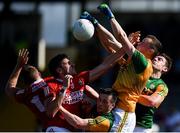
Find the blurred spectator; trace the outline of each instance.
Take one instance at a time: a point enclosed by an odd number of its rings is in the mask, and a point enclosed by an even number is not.
[[[158,124],[154,123],[153,122],[152,128],[152,132],[160,132],[160,126]]]
[[[177,58],[175,61],[175,71],[179,73],[180,73],[180,53],[179,55],[178,53]]]
[[[166,127],[166,131],[173,132],[180,132],[180,111],[178,110],[173,106],[174,107],[171,107],[169,111],[170,111],[168,115],[167,116],[165,123]]]
[[[167,115],[168,114],[166,114],[164,109],[159,108],[157,111],[156,113],[155,111],[154,119],[154,123],[158,124],[160,129],[158,130],[161,131],[166,131],[165,123]]]

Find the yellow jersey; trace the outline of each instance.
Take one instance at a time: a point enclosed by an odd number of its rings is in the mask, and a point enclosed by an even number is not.
[[[114,121],[114,117],[112,113],[112,112],[104,114],[103,114],[100,116],[95,117],[97,118],[92,119],[91,118],[88,122],[88,131],[95,132],[108,132],[111,128]]]
[[[119,100],[117,104],[117,108],[120,108],[128,112],[135,112],[136,102],[137,102],[140,95],[146,85],[146,83],[150,77],[153,71],[152,64],[151,60],[147,59],[146,58],[143,54],[136,50],[133,54],[133,55],[130,61],[127,66],[119,71],[115,82],[113,85],[113,88],[116,92],[117,90]]]

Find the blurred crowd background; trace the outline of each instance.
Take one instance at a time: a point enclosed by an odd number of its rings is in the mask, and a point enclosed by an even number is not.
[[[180,0],[3,0],[5,1],[0,0],[0,80],[0,131],[39,131],[39,124],[30,111],[23,106],[13,102],[6,97],[4,91],[5,84],[16,63],[17,53],[20,48],[28,48],[30,52],[30,58],[29,63],[38,67],[43,74],[45,76],[49,74],[46,66],[49,60],[58,53],[65,53],[69,55],[75,63],[78,71],[91,69],[98,65],[107,54],[101,46],[99,41],[95,34],[93,38],[85,42],[80,42],[74,39],[72,35],[72,28],[74,21],[78,19],[83,10],[87,10],[97,18],[101,24],[111,31],[110,26],[106,18],[99,13],[96,8],[100,3],[105,2],[110,5],[117,19],[128,34],[137,31],[141,31],[142,37],[146,36],[148,34],[153,34],[161,41],[164,47],[164,51],[173,58],[173,67],[171,71],[163,77],[169,88],[169,93],[167,97],[156,113],[155,118],[156,128],[160,131],[180,131],[180,78],[179,80],[180,72],[180,24]],[[117,69],[116,67],[98,80],[91,84],[95,89],[101,87],[110,87],[114,81],[117,73]]]

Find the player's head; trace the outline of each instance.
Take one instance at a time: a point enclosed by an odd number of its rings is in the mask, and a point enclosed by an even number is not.
[[[111,89],[113,88],[102,88],[104,89],[100,89],[99,92],[99,98],[97,100],[97,111],[99,114],[104,113],[108,113],[115,107],[117,100],[117,96],[116,92]]]
[[[33,66],[29,65],[25,65],[22,70],[21,74],[22,76],[23,81],[24,79],[24,83],[28,85],[32,83],[42,77],[41,76],[41,75],[39,71]]]
[[[153,35],[147,35],[139,44],[138,42],[137,49],[144,54],[147,58],[152,59],[161,52],[162,49],[162,45],[160,41]]]
[[[57,78],[61,76],[62,75],[70,74],[72,75],[76,73],[75,70],[74,66],[71,62],[69,57],[65,54],[59,54],[57,55],[51,59],[48,65],[49,69],[49,71],[53,76]]]
[[[162,54],[155,56],[153,60],[152,59],[153,67],[154,71],[161,71],[161,73],[166,73],[171,69],[172,65],[172,60],[169,56],[164,53],[160,53]]]

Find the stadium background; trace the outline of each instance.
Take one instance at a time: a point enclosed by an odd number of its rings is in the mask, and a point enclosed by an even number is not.
[[[74,39],[71,32],[73,23],[79,17],[81,12],[86,9],[98,19],[101,24],[111,31],[109,24],[105,18],[97,12],[96,7],[102,2],[106,2],[110,4],[114,12],[117,19],[128,34],[135,31],[140,30],[143,37],[149,34],[153,34],[159,38],[163,45],[165,52],[169,54],[173,59],[173,67],[169,74],[164,76],[163,78],[168,85],[170,90],[168,96],[160,107],[156,114],[155,121],[160,127],[162,131],[167,131],[163,125],[165,119],[173,107],[174,108],[180,111],[180,92],[179,88],[180,86],[179,82],[180,70],[180,49],[179,45],[180,27],[179,25],[180,21],[180,0],[110,0],[95,0],[86,1],[88,0],[71,0],[66,1],[60,0],[5,0],[0,2],[0,82],[0,131],[38,131],[38,122],[27,108],[23,106],[13,102],[6,97],[4,91],[5,84],[16,62],[17,52],[19,48],[28,48],[30,51],[30,59],[29,63],[38,67],[43,72],[43,76],[49,75],[46,66],[50,58],[59,53],[67,53],[72,58],[76,65],[77,71],[91,69],[98,65],[107,54],[101,46],[95,34],[92,39],[85,42],[79,42]],[[103,77],[91,84],[94,88],[105,87],[110,87],[113,82],[116,75],[117,66],[111,70]],[[40,54],[38,50],[39,46],[43,47]],[[59,28],[55,28],[54,24]],[[37,56],[41,55],[41,59]]]

